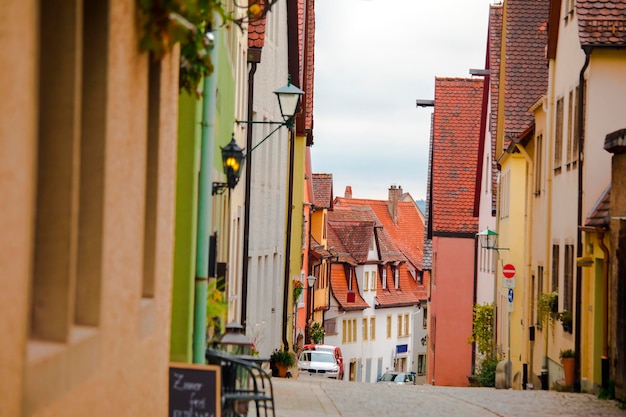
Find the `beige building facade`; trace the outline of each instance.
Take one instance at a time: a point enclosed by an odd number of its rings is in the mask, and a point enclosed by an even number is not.
[[[0,228],[0,333],[0,416],[114,416],[162,415],[166,413],[172,261],[178,82],[177,52],[154,64],[139,48],[140,35],[135,0],[113,0],[104,2],[7,0],[0,11],[0,21],[3,52],[0,58]]]

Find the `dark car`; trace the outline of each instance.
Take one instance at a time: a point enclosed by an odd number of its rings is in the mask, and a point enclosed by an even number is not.
[[[391,371],[387,371],[378,379],[377,383],[398,384],[415,384],[415,372],[405,372]]]
[[[334,356],[339,366],[339,374],[338,379],[343,381],[344,375],[344,363],[341,350],[338,346],[319,344],[307,344],[303,346],[302,351],[309,350],[318,350],[325,351],[333,353]]]

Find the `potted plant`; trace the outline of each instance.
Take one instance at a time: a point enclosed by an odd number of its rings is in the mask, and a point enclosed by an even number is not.
[[[573,320],[571,312],[564,310],[566,311],[559,312],[558,315],[558,320],[561,321],[564,331],[569,332],[567,333],[572,333],[572,324]]]
[[[286,377],[287,375],[288,368],[295,364],[295,358],[294,354],[286,350],[277,349],[272,352],[270,357],[270,361],[272,365],[277,371],[277,375],[280,377]]]
[[[319,323],[315,322],[310,326],[309,333],[310,337],[314,344],[319,344],[323,342],[324,338],[324,330],[323,326]]]
[[[300,297],[303,291],[303,283],[299,280],[294,278],[293,283],[293,297],[294,305],[297,305]]]
[[[564,373],[565,384],[568,386],[573,386],[574,382],[574,369],[575,355],[575,351],[571,349],[566,349],[560,351],[559,357],[563,365]]]

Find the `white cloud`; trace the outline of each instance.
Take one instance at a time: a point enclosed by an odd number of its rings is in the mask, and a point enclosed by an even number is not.
[[[415,99],[433,99],[435,76],[469,77],[469,68],[480,68],[484,65],[489,6],[489,0],[455,0],[446,2],[414,0],[316,0],[316,33],[314,131],[315,143],[312,149],[313,172],[333,173],[335,195],[343,195],[346,185],[352,185],[354,198],[386,199],[389,186],[400,185],[416,199],[425,198],[431,109],[416,108]]]

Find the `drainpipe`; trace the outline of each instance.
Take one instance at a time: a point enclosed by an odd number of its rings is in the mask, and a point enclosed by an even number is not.
[[[295,132],[294,127],[288,127],[289,158],[289,173],[288,186],[287,209],[286,242],[284,273],[283,302],[283,327],[282,332],[283,348],[285,351],[289,350],[288,331],[288,311],[289,303],[290,275],[291,237],[293,210],[293,195],[294,173],[295,151]]]
[[[608,390],[609,372],[609,359],[608,336],[609,326],[608,328],[609,316],[608,296],[609,288],[609,276],[610,254],[609,250],[604,243],[604,239],[605,229],[597,229],[597,239],[600,247],[604,254],[603,273],[603,302],[604,306],[603,311],[603,355],[601,358],[601,375],[602,387]]]
[[[251,155],[253,147],[253,132],[252,125],[248,125],[246,133],[247,135],[246,149],[248,149],[246,156],[246,166],[244,208],[243,242],[242,273],[241,324],[245,333],[247,317],[248,270],[249,238],[250,220],[251,180],[252,166]],[[261,61],[261,49],[253,48],[248,49],[248,61],[251,65],[248,81],[248,95],[247,120],[252,120],[253,116],[254,81],[258,63]]]
[[[217,52],[215,46],[210,51],[211,60],[214,66],[214,71],[208,76],[204,78],[203,89],[203,102],[202,115],[200,169],[198,191],[198,208],[196,254],[196,264],[194,318],[193,353],[193,363],[205,363],[206,339],[206,315],[207,299],[209,251],[212,187],[211,176],[213,156],[213,150],[215,139],[215,116],[216,105],[215,96],[217,73]],[[217,31],[207,32],[207,37],[212,36],[213,45],[217,45]],[[214,14],[215,28],[221,24],[219,16]]]
[[[582,233],[580,226],[582,226],[583,184],[583,165],[584,127],[584,111],[585,81],[584,74],[589,64],[592,48],[585,47],[583,49],[585,53],[585,61],[583,66],[580,71],[579,78],[578,112],[577,116],[578,120],[578,196],[577,219],[577,257],[579,258],[583,256]],[[574,348],[579,354],[575,355],[574,370],[574,392],[580,392],[581,386],[580,378],[581,376],[580,361],[581,333],[581,321],[582,317],[581,306],[582,274],[582,267],[577,266],[576,270],[575,315],[574,328],[575,326]]]

